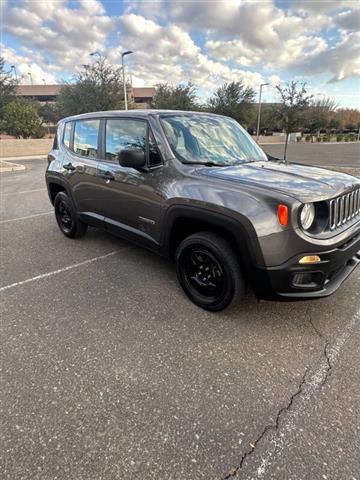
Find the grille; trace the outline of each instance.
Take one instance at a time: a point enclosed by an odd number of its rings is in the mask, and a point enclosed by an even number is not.
[[[330,230],[334,230],[349,222],[357,216],[360,216],[360,188],[355,190],[330,201]]]

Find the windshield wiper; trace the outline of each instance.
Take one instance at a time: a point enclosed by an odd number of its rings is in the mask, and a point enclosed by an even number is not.
[[[216,167],[223,167],[230,166],[225,164],[220,164],[213,162],[197,162],[183,161],[182,163],[186,164],[195,165],[201,165],[211,167],[215,166]]]

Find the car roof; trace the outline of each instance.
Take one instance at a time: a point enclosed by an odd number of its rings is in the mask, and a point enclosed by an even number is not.
[[[131,110],[116,110],[104,111],[92,112],[71,116],[61,119],[59,123],[61,122],[65,122],[74,120],[85,119],[117,117],[124,117],[128,116],[140,118],[147,118],[150,116],[154,116],[162,114],[192,115],[195,114],[217,116],[219,116],[208,112],[191,111],[173,110],[137,109]]]

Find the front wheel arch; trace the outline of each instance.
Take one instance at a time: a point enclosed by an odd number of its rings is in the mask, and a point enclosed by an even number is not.
[[[162,240],[163,247],[168,257],[173,258],[177,247],[181,241],[187,236],[193,233],[201,231],[211,231],[218,234],[223,237],[234,245],[240,262],[244,262],[246,270],[251,269],[255,265],[260,265],[264,264],[264,260],[254,227],[247,218],[235,219],[224,214],[210,211],[204,208],[180,205],[176,205],[169,207],[164,218],[164,232]]]

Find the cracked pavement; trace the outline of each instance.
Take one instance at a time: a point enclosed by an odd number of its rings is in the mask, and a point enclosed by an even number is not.
[[[26,161],[26,170],[1,176],[1,239],[1,286],[16,285],[1,292],[0,465],[2,479],[81,480],[115,479],[174,480],[268,479],[301,480],[305,479],[358,480],[360,470],[360,386],[359,318],[360,300],[360,268],[332,297],[311,302],[283,303],[257,301],[250,292],[243,303],[233,311],[214,314],[200,310],[189,302],[178,287],[172,265],[156,256],[92,228],[84,239],[73,241],[65,239],[57,229],[43,183],[44,161]]]

